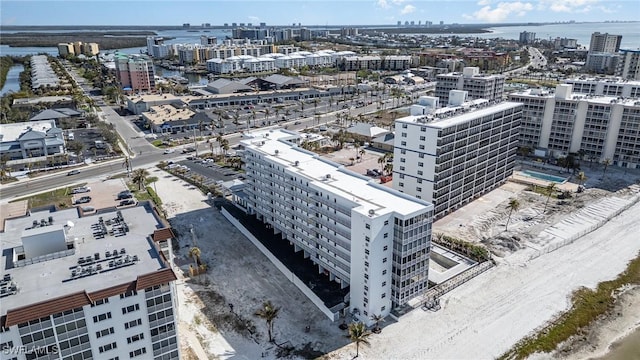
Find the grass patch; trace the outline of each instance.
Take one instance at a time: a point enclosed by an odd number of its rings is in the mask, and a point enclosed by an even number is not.
[[[537,352],[549,353],[555,349],[561,342],[565,341],[585,327],[589,325],[600,316],[612,311],[616,302],[615,291],[627,284],[640,284],[640,252],[637,257],[631,261],[625,271],[613,280],[599,283],[595,290],[584,288],[575,291],[572,297],[572,308],[560,315],[557,320],[536,334],[526,337],[520,341],[510,350],[498,359],[524,359]]]
[[[54,205],[59,208],[66,208],[72,206],[72,197],[71,192],[73,188],[83,186],[87,184],[85,183],[71,187],[68,187],[54,190],[24,198],[22,198],[10,201],[10,202],[14,202],[28,200],[28,209],[41,207]]]

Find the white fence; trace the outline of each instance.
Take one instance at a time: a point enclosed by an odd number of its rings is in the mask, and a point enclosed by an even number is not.
[[[221,207],[221,212],[225,218],[229,221],[238,229],[273,263],[279,271],[297,287],[332,321],[336,321],[339,317],[339,312],[335,313],[325,306],[324,302],[293,273],[262,244],[259,240],[255,238],[251,232],[247,230],[244,226],[225,209]]]

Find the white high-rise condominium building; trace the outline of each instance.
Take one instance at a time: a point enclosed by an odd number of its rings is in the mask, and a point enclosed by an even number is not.
[[[640,81],[629,81],[625,79],[614,78],[612,77],[607,78],[597,77],[580,77],[582,78],[565,79],[562,83],[572,85],[572,92],[587,95],[608,96],[630,98],[640,98]]]
[[[509,100],[524,103],[519,145],[536,149],[546,149],[551,156],[558,157],[566,156],[571,153],[582,154],[587,158],[601,162],[606,159],[611,160],[613,165],[632,168],[640,168],[640,99],[638,95],[639,83],[626,83],[610,87],[606,85],[617,85],[603,82],[594,88],[594,92],[632,92],[636,96],[631,98],[617,95],[612,96],[608,95],[603,96],[586,94],[573,94],[571,84],[562,84],[557,86],[555,94],[536,89],[510,94]],[[587,89],[588,84],[580,83],[583,89]]]
[[[269,225],[298,251],[302,251],[319,269],[344,287],[349,286],[350,310],[364,322],[371,325],[371,315],[387,316],[392,308],[402,305],[427,290],[433,206],[429,203],[390,189],[306,150],[299,148],[295,143],[299,135],[284,129],[251,133],[242,143],[245,148],[243,156],[246,164],[248,212]]]
[[[450,73],[437,75],[436,78],[437,83],[434,95],[439,98],[439,103],[443,106],[449,105],[449,92],[452,90],[460,90],[468,92],[468,98],[472,100],[479,99],[484,99],[492,101],[501,101],[503,97],[503,92],[505,77],[504,75],[487,75],[479,74],[479,67],[465,67],[462,73]]]
[[[640,80],[640,50],[621,49],[620,52],[620,60],[617,66],[616,75],[628,80]]]
[[[174,282],[176,277],[158,244],[173,237],[170,229],[156,229],[160,222],[144,207],[135,207],[124,210],[79,218],[77,208],[53,212],[36,212],[27,217],[7,220],[2,239],[2,263],[0,323],[0,360],[16,359],[176,359],[180,358],[177,329],[177,307]]]
[[[621,41],[622,39],[622,35],[615,35],[606,33],[594,32],[592,34],[589,48],[589,52],[596,52],[613,53],[617,52],[620,48]]]
[[[412,115],[396,120],[393,168],[393,188],[434,204],[436,218],[444,216],[505,182],[512,173],[516,154],[519,127],[522,114],[522,104],[507,102],[495,104],[486,100],[464,101],[464,92],[452,90],[451,99],[455,100],[454,105],[438,109],[438,99],[434,97],[420,97],[418,105],[412,107]]]

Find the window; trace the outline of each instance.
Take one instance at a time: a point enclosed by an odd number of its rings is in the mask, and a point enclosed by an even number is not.
[[[128,291],[125,293],[124,294],[120,294],[120,297],[121,299],[132,296],[137,295],[137,291],[135,290],[131,290],[133,291]]]
[[[420,136],[420,140],[423,141],[425,141],[425,136]]]
[[[422,183],[422,179],[417,179],[417,183]]]
[[[424,158],[424,153],[419,153],[418,157],[419,155],[419,158]]]
[[[131,305],[121,309],[123,314],[124,315],[131,312],[139,310],[140,308],[139,304],[133,304],[135,305]]]
[[[426,127],[421,127],[420,131],[422,132],[426,132]]]
[[[388,246],[386,244],[383,248],[383,251],[387,251],[388,250]],[[385,236],[386,238],[388,234],[385,234]]]
[[[129,322],[124,324],[125,329],[128,329],[137,326],[141,325],[141,319],[139,319],[130,321]]]
[[[109,327],[111,328],[101,330],[101,331],[96,332],[96,337],[99,338],[104,336],[109,335],[114,333],[114,329],[113,327]]]
[[[400,162],[403,163],[407,162],[406,161],[406,159],[404,158],[400,158]]]
[[[422,188],[421,187],[417,187],[416,190],[417,192],[421,192],[422,190]]]
[[[368,255],[369,255],[369,250],[367,249],[365,249],[365,254]]]
[[[383,258],[383,263],[386,263],[387,262],[387,258],[385,258],[387,257]]]
[[[386,293],[383,293],[381,297],[381,298],[385,298],[386,297]]]
[[[401,146],[406,146],[406,141],[401,141]]]
[[[364,288],[365,291],[368,291],[368,289],[369,291],[368,286],[365,285]]]
[[[381,312],[384,312],[386,308],[386,306],[382,306],[381,308]]]
[[[419,145],[419,149],[422,150],[426,149],[425,148],[425,146],[423,145]]]
[[[406,150],[405,149],[401,149],[401,154],[404,154],[402,155],[406,154]]]
[[[368,274],[364,274],[365,279],[368,279],[369,277],[369,275]]]
[[[117,344],[116,342],[112,342],[114,343],[107,344],[99,347],[99,353],[102,353],[110,350],[115,349],[117,348]]]
[[[385,281],[383,282],[382,283],[382,287],[386,286],[386,281]]]
[[[385,226],[389,224],[389,221],[387,220],[385,220],[384,223]]]
[[[407,133],[406,132],[402,132],[401,135],[401,137],[407,137]]]
[[[365,227],[366,229],[370,229],[370,224],[366,224]]]
[[[365,261],[364,265],[366,266],[364,267],[368,267],[369,266],[369,262]]]
[[[423,175],[423,171],[422,170],[418,170],[417,173],[419,175]],[[422,181],[422,179],[418,179],[419,181],[417,182],[421,183]]]
[[[367,236],[365,236],[365,241],[368,242],[370,241],[370,238]]]
[[[418,162],[418,167],[422,167],[425,165],[421,162]]]
[[[402,128],[405,129],[407,128],[407,124],[402,124]]]
[[[146,348],[143,347],[143,348],[132,351],[129,353],[131,358],[139,356],[143,354],[146,354]]]
[[[383,270],[382,273],[382,275],[386,275],[387,271],[388,270]]]
[[[404,183],[400,182],[399,185],[399,187],[404,187]]]
[[[127,338],[127,343],[130,344],[134,342],[138,341],[145,338],[143,333],[140,333]]]
[[[108,313],[101,314],[93,317],[93,319],[94,323],[95,323],[106,320],[107,319],[111,319],[112,317],[111,312],[106,312]]]
[[[101,299],[96,301],[91,304],[91,307],[93,307],[108,303],[109,303],[109,299],[107,298],[103,299]]]
[[[400,171],[404,171],[405,169],[405,167],[404,166],[400,166]]]

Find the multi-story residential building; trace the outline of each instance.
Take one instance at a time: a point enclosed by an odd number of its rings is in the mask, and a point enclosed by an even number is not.
[[[606,33],[595,32],[591,34],[591,39],[589,48],[589,52],[594,52],[615,53],[619,51],[622,38],[622,35],[614,35]]]
[[[47,212],[35,212],[26,217],[7,220],[2,239],[2,263],[0,323],[1,345],[0,359],[179,359],[180,355],[178,340],[177,301],[174,283],[176,276],[156,243],[166,241],[172,232],[156,229],[163,224],[151,214],[152,210],[141,206],[97,215],[79,217],[76,209]]]
[[[640,80],[640,50],[635,50],[622,49],[620,52],[620,57],[615,74],[625,79],[632,80]]]
[[[583,70],[606,74],[609,75],[613,75],[618,67],[620,60],[620,55],[616,53],[593,52],[589,51],[587,55],[586,63]]]
[[[59,57],[63,57],[71,55],[75,55],[74,48],[72,43],[60,43],[57,45]]]
[[[606,96],[640,98],[640,81],[630,81],[618,78],[584,77],[568,79],[563,80],[563,83],[571,85],[573,93],[578,93],[588,95]]]
[[[479,68],[475,67],[465,67],[462,73],[455,73],[441,74],[436,76],[436,85],[435,96],[439,98],[441,106],[447,106],[449,101],[449,95],[451,90],[460,90],[468,92],[468,98],[472,100],[479,99],[485,99],[491,101],[498,100],[502,100],[504,88],[505,75],[484,75],[479,73]]]
[[[99,45],[96,43],[84,43],[83,46],[83,54],[87,56],[94,56],[98,54],[99,52]]]
[[[155,89],[155,74],[153,62],[148,56],[142,55],[128,55],[117,52],[114,58],[116,67],[116,77],[120,83],[123,89],[131,91],[147,91]]]
[[[556,39],[554,39],[554,48],[558,50],[567,49],[567,48],[572,49],[578,48],[577,47],[577,39],[565,38],[556,37]]]
[[[426,291],[429,259],[433,205],[391,189],[295,145],[301,135],[285,130],[250,132],[242,143],[245,149],[243,155],[247,171],[246,204],[249,212],[282,235],[282,241],[291,243],[296,251],[302,251],[319,269],[344,287],[349,286],[350,310],[364,322],[371,325],[373,315],[387,316],[391,310]]]
[[[455,99],[452,105],[438,109],[438,97],[421,97],[417,106],[411,107],[413,115],[396,120],[395,125],[393,172],[393,188],[434,204],[436,218],[444,216],[505,182],[512,173],[516,154],[522,108],[521,104],[510,102],[495,103],[484,100],[465,101],[464,91],[452,91],[451,99]]]
[[[200,44],[203,45],[217,45],[218,41],[217,37],[215,36],[205,35],[201,35],[200,38]]]
[[[555,94],[537,89],[532,89],[508,95],[511,101],[522,102],[524,106],[519,145],[537,149],[547,150],[551,156],[557,157],[566,156],[571,153],[582,154],[595,161],[611,160],[613,165],[631,168],[640,168],[640,130],[638,126],[640,122],[640,98],[637,90],[639,83],[635,83],[635,98],[629,98],[619,95],[607,96],[573,94],[571,84],[562,84],[557,86]],[[630,87],[619,86],[612,89],[630,89]],[[598,83],[598,93],[603,85]]]
[[[536,38],[536,34],[537,33],[524,31],[519,33],[519,43],[524,44],[531,44],[535,42]]]

